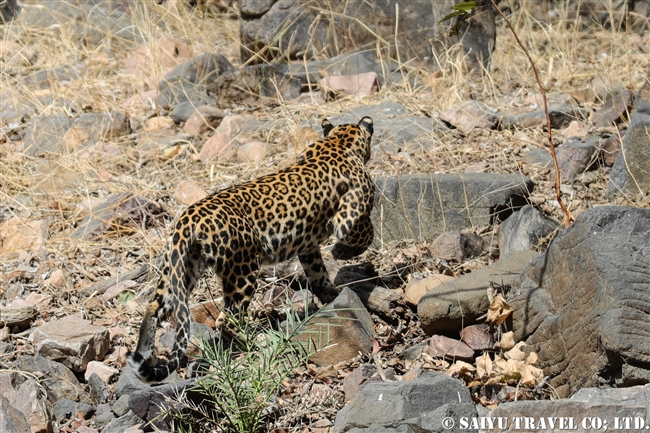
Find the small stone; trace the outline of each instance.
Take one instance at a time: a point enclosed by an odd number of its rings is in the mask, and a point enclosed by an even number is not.
[[[575,120],[570,122],[568,127],[561,131],[562,135],[568,138],[576,136],[580,138],[584,138],[587,136],[589,129],[587,124]]]
[[[430,248],[430,252],[432,257],[448,261],[459,261],[463,259],[480,255],[483,250],[483,242],[482,238],[474,233],[468,232],[451,231],[451,232],[444,233],[434,240]]]
[[[84,378],[85,378],[87,382],[92,374],[97,374],[102,381],[107,384],[111,382],[111,381],[119,372],[118,370],[103,363],[98,361],[92,361],[88,363],[86,370],[84,374]]]
[[[146,120],[143,125],[144,132],[152,132],[156,131],[173,129],[175,125],[174,121],[170,117],[162,116],[156,116]]]
[[[614,123],[617,123],[628,118],[629,113],[632,109],[634,102],[634,94],[628,89],[623,89],[622,91],[616,94],[610,99],[598,110],[593,114],[592,119],[596,127],[607,127]]]
[[[182,180],[178,185],[175,191],[174,198],[175,196],[176,201],[183,205],[188,206],[204,198],[208,195],[200,186],[193,182],[188,180]]]
[[[423,295],[430,290],[435,287],[446,282],[455,279],[453,277],[442,274],[435,274],[422,279],[412,278],[409,281],[405,289],[405,300],[409,305],[416,306]]]
[[[45,222],[40,220],[35,221],[17,217],[13,217],[0,226],[0,238],[2,241],[0,244],[0,259],[17,259],[20,253],[26,251],[32,253],[38,253],[40,249],[45,243],[45,239],[44,235],[46,228]]]
[[[54,271],[53,271],[51,275],[50,274],[49,282],[52,286],[56,288],[61,289],[67,286],[67,277],[65,273],[62,269],[58,269]]]
[[[95,412],[95,407],[91,405],[74,401],[69,399],[64,398],[56,402],[53,407],[53,414],[58,421],[72,417],[76,417],[79,412],[81,412],[83,419],[89,420]]]
[[[489,325],[485,324],[478,324],[465,327],[461,332],[461,340],[466,343],[469,347],[475,351],[493,350],[495,342],[493,336],[489,331]]]
[[[588,137],[583,141],[576,137],[568,140],[556,150],[556,154],[561,177],[563,181],[573,182],[577,176],[590,168],[596,162],[597,148],[597,137]]]
[[[115,387],[115,396],[118,398],[125,394],[128,395],[132,394],[135,392],[149,387],[147,384],[143,383],[135,373],[131,367],[127,365],[122,372],[119,377]]]
[[[87,380],[90,390],[90,397],[93,402],[98,405],[107,402],[109,397],[110,397],[106,383],[96,374],[94,373],[89,376],[88,381]]]
[[[465,168],[465,173],[483,173],[487,172],[489,168],[489,164],[487,163],[481,162],[479,163],[472,164]]]
[[[229,139],[233,139],[242,134],[246,134],[254,132],[261,128],[262,125],[258,119],[251,115],[245,114],[241,115],[236,115],[224,117],[216,131],[216,133],[224,133]]]
[[[430,343],[429,354],[434,357],[443,358],[451,360],[460,360],[470,362],[472,362],[474,358],[474,351],[466,344],[462,341],[439,335],[435,335],[431,337]]]
[[[497,117],[488,106],[480,102],[472,100],[468,100],[455,105],[440,114],[440,119],[453,125],[467,135],[477,128],[482,128],[491,129],[495,127],[497,122]]]
[[[130,410],[129,407],[129,402],[130,396],[125,394],[119,397],[119,398],[112,407],[113,412],[119,417],[125,415]]]
[[[613,166],[619,153],[621,146],[621,140],[616,136],[611,136],[601,140],[598,147],[600,151],[605,165],[610,167]]]
[[[203,134],[218,127],[224,117],[226,117],[226,113],[221,110],[211,106],[204,105],[197,107],[195,112],[192,114],[183,127],[183,131],[190,136],[195,136]]]
[[[152,42],[143,45],[138,48],[135,53],[125,60],[125,69],[132,74],[138,73],[149,74],[153,67],[169,68],[180,64],[188,60],[193,56],[191,47],[186,42],[181,39],[165,36]]]
[[[190,307],[190,315],[193,322],[195,322],[206,325],[212,328],[216,328],[216,321],[220,313],[220,308],[221,304],[214,301],[206,301],[199,304],[196,304]]]
[[[226,160],[232,157],[236,151],[228,134],[217,132],[205,142],[198,156],[201,161],[206,162],[212,160]]]
[[[238,162],[245,163],[258,162],[264,159],[266,155],[270,152],[270,146],[266,143],[259,141],[250,141],[240,146],[237,150],[237,154],[236,158]]]
[[[350,76],[332,75],[322,78],[319,82],[322,90],[325,94],[336,93],[343,93],[349,95],[357,95],[361,96],[376,92],[378,91],[379,85],[379,75],[375,72],[367,72]]]

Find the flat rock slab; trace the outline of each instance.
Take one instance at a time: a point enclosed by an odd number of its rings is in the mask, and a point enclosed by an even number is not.
[[[372,214],[376,237],[375,241],[388,242],[393,240],[410,239],[432,239],[442,233],[454,230],[461,230],[490,225],[504,219],[513,211],[527,204],[525,199],[533,189],[533,181],[520,175],[481,173],[436,175],[427,173],[392,177],[381,177],[376,179],[375,205]]]
[[[35,352],[45,358],[55,361],[60,362],[75,372],[81,372],[85,370],[88,362],[98,359],[103,359],[109,348],[110,338],[108,329],[74,321],[51,321],[35,329],[32,336],[36,347]]]
[[[442,425],[442,417],[436,421],[432,419],[437,410],[442,408],[446,416],[449,406],[458,406],[463,405],[468,413],[462,416],[471,416],[476,410],[472,402],[469,391],[462,381],[439,373],[430,373],[412,381],[390,382],[373,382],[369,383],[358,391],[348,406],[344,407],[337,415],[333,429],[333,433],[339,433],[351,431],[379,431],[383,428],[394,428],[402,423],[418,425],[425,428],[423,424]]]
[[[490,304],[487,295],[487,290],[491,283],[502,285],[510,284],[519,276],[526,266],[538,253],[531,251],[515,252],[508,258],[495,263],[487,267],[461,276],[449,282],[434,287],[421,298],[417,310],[422,328],[428,335],[438,334],[457,336],[462,327],[475,324],[478,317],[487,313]]]
[[[531,262],[520,279],[513,284],[515,296],[508,299],[513,309],[513,328],[516,342],[525,340],[539,356],[538,367],[551,377],[550,383],[561,396],[568,396],[585,387],[607,384],[620,387],[650,382],[650,302],[648,296],[650,281],[650,210],[625,207],[602,206],[581,213],[573,224],[561,232],[551,243],[545,253]]]
[[[558,431],[589,432],[597,430],[604,431],[604,426],[599,427],[591,423],[601,421],[605,423],[608,431],[645,431],[650,423],[647,413],[650,409],[650,390],[648,386],[623,389],[610,389],[584,388],[570,399],[560,399],[552,401],[520,401],[503,403],[489,413],[489,417],[503,420],[501,425],[495,423],[494,428],[486,428],[486,432],[523,431]],[[502,424],[506,419],[508,424]]]
[[[309,357],[309,361],[320,366],[330,365],[356,357],[360,353],[369,354],[372,349],[372,340],[374,336],[374,327],[371,317],[357,294],[345,286],[338,297],[308,322],[304,331],[295,338],[306,347],[308,352],[313,354]],[[315,349],[319,350],[313,353]]]

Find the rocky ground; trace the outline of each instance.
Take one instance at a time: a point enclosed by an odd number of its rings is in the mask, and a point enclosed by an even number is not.
[[[320,120],[326,116],[335,124],[372,116],[376,126],[370,169],[378,187],[373,219],[377,235],[375,245],[354,261],[336,262],[325,254],[330,275],[343,290],[333,315],[351,317],[345,331],[331,335],[337,347],[319,352],[284,381],[266,419],[268,431],[396,431],[415,425],[423,431],[436,431],[445,417],[553,413],[573,413],[626,400],[631,408],[612,413],[631,417],[644,416],[647,389],[615,390],[608,394],[586,387],[648,384],[647,305],[647,193],[648,49],[647,19],[637,11],[635,25],[619,31],[604,23],[573,27],[563,8],[547,11],[544,20],[527,9],[507,11],[538,69],[546,89],[561,178],[561,196],[576,222],[568,229],[554,189],[555,175],[547,148],[543,101],[527,60],[502,22],[497,20],[497,44],[486,73],[466,73],[457,45],[445,50],[440,70],[413,59],[383,57],[378,49],[279,66],[242,64],[237,3],[210,13],[171,2],[128,9],[110,2],[84,8],[56,1],[46,9],[30,2],[12,22],[1,26],[0,163],[0,424],[9,431],[136,432],[157,415],[157,394],[137,380],[126,367],[125,352],[134,347],[143,310],[156,284],[155,271],[170,221],[181,209],[214,190],[271,172],[290,163],[320,132]],[[265,269],[250,316],[281,321],[283,305],[320,304],[305,292],[302,272],[292,262]],[[210,332],[219,303],[218,282],[209,274],[192,294],[194,328]],[[168,393],[192,383],[187,370],[181,369],[163,390]],[[385,407],[376,403],[382,392],[408,404]],[[170,338],[160,331],[159,353],[170,349]],[[547,400],[534,406],[508,406],[523,400]],[[575,401],[557,400],[578,393]]]

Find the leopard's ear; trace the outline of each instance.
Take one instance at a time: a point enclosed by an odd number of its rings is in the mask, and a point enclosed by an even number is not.
[[[368,116],[366,116],[361,119],[358,124],[360,126],[367,130],[370,134],[371,136],[374,132],[374,124],[372,118]]]
[[[321,125],[323,132],[324,137],[327,138],[332,130],[334,129],[334,125],[327,119],[326,118],[322,121]]]

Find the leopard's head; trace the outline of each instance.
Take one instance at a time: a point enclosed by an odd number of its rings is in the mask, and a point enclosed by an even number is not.
[[[358,124],[346,124],[335,126],[328,120],[324,119],[322,123],[322,127],[325,138],[329,140],[339,140],[344,143],[349,148],[363,158],[364,162],[369,161],[371,154],[371,140],[374,130],[373,119],[367,116],[361,119]]]

